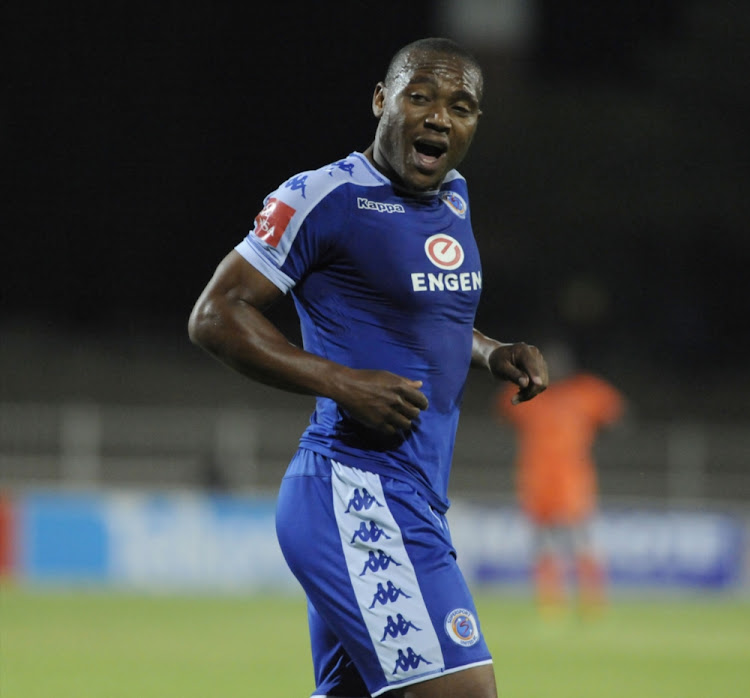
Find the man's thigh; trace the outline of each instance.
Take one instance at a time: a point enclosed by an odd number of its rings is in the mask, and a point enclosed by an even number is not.
[[[471,595],[456,562],[446,521],[408,484],[329,461],[328,473],[321,469],[321,477],[285,478],[279,500],[279,539],[286,558],[319,616],[331,633],[316,633],[317,638],[328,637],[340,645],[361,676],[371,694],[380,695],[392,689],[430,682],[439,688],[446,676],[456,673],[457,677],[446,681],[447,686],[492,675],[491,658],[480,629]],[[333,675],[322,681],[317,667],[319,689],[337,684]],[[333,651],[318,646],[317,655],[331,658]]]

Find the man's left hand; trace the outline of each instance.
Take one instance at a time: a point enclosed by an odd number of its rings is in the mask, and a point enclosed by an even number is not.
[[[537,347],[520,342],[511,344],[502,345],[496,348],[489,357],[489,367],[491,372],[496,378],[510,381],[519,386],[519,390],[513,397],[511,401],[515,404],[532,399],[547,388],[549,381],[548,370],[546,361]]]

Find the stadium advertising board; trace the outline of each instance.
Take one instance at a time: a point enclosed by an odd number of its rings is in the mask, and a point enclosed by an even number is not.
[[[297,590],[296,582],[288,571],[275,539],[274,498],[249,496],[213,496],[194,494],[35,492],[15,496],[12,507],[13,557],[6,565],[18,579],[38,583],[75,583],[112,585],[126,588],[246,591],[256,589]],[[633,510],[603,512],[594,526],[597,543],[608,561],[612,585],[623,587],[726,589],[741,586],[746,562],[746,539],[743,521],[724,514],[705,512],[663,512]],[[530,567],[530,528],[515,509],[479,507],[455,501],[448,517],[460,564],[471,584],[504,585],[526,582]]]
[[[654,511],[635,509],[604,511],[594,522],[593,533],[596,544],[607,564],[609,579],[617,587],[640,587],[726,589],[743,583],[746,548],[746,535],[741,520],[725,514],[705,512]],[[491,584],[523,582],[529,578],[531,563],[531,530],[525,519],[512,509],[499,510],[475,508],[459,503],[454,505],[453,518],[462,523],[451,527],[462,567],[476,583]]]

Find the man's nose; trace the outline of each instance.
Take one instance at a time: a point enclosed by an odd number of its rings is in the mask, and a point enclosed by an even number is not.
[[[440,131],[448,131],[451,127],[451,123],[446,109],[438,109],[426,117],[425,124],[430,127]]]

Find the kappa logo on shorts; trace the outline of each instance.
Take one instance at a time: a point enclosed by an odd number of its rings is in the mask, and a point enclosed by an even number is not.
[[[354,533],[350,542],[352,544],[358,539],[365,543],[370,542],[378,542],[382,536],[389,540],[391,537],[373,521],[369,521],[369,527],[363,520],[358,528]]]
[[[370,494],[366,488],[362,488],[361,493],[359,488],[355,488],[354,493],[350,499],[345,513],[349,513],[352,508],[356,511],[359,512],[365,509],[370,509],[375,504],[379,507],[383,506],[374,496]]]
[[[396,562],[393,558],[382,550],[378,549],[377,554],[370,550],[368,554],[368,559],[365,563],[362,571],[359,576],[364,576],[368,570],[375,573],[379,571],[385,571],[392,564],[400,567],[401,563]]]
[[[449,637],[457,644],[467,647],[474,645],[480,637],[477,623],[472,613],[465,609],[455,609],[446,616],[445,623],[445,630]]]
[[[428,665],[433,663],[418,654],[416,654],[412,648],[408,646],[406,654],[399,648],[395,667],[392,673],[395,675],[398,671],[400,669],[405,672],[416,669],[423,663]]]
[[[275,248],[277,247],[291,219],[297,211],[294,208],[277,199],[272,197],[268,201],[260,213],[256,216],[254,232],[259,239]]]
[[[408,600],[412,597],[397,587],[389,580],[387,583],[387,589],[382,583],[378,582],[377,586],[377,590],[373,597],[372,603],[370,604],[369,609],[373,609],[376,603],[383,605],[397,601],[402,596]]]
[[[380,642],[384,642],[388,636],[395,638],[399,636],[404,636],[411,630],[421,632],[421,628],[417,627],[414,623],[409,620],[406,620],[402,614],[398,613],[395,620],[391,615],[387,615],[387,622],[384,628],[384,632]]]

